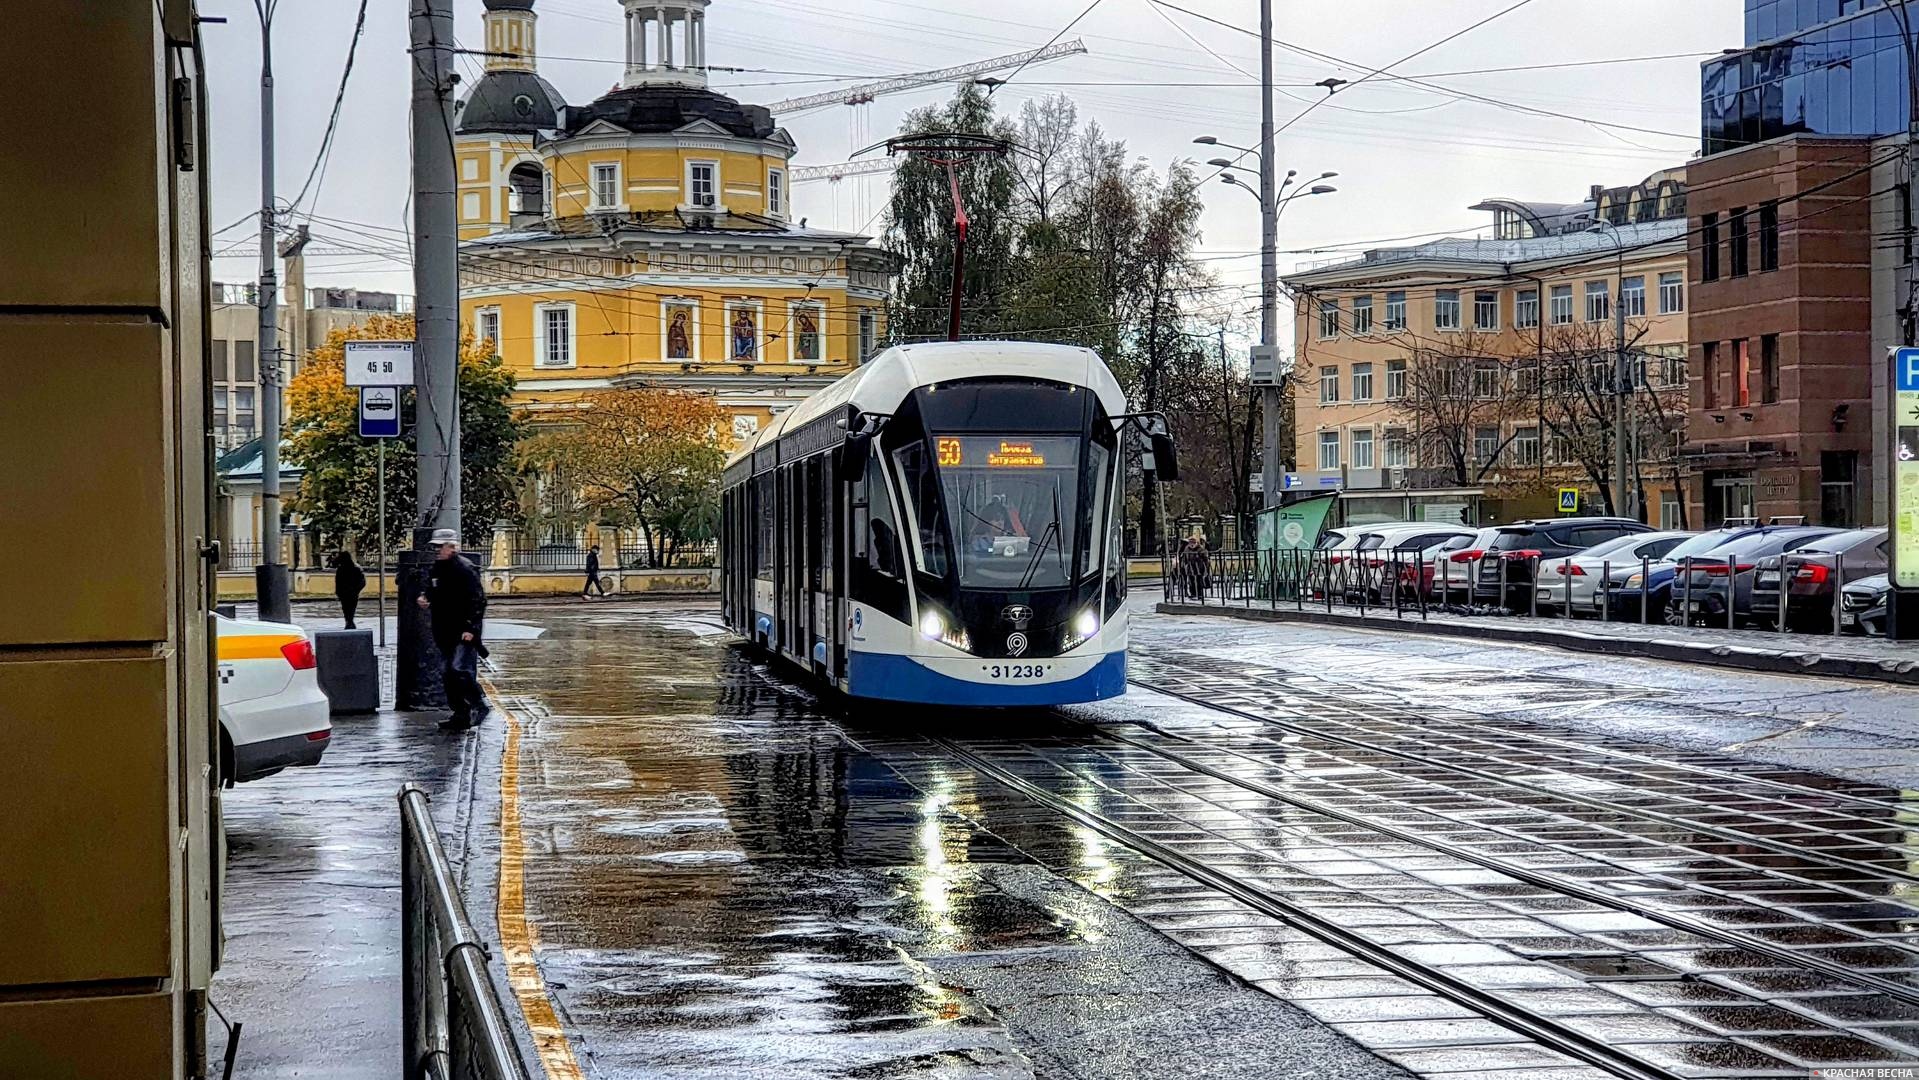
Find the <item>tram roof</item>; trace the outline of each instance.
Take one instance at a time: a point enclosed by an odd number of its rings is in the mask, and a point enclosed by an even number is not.
[[[782,435],[849,404],[868,412],[891,413],[918,387],[966,378],[993,377],[1033,378],[1086,387],[1096,393],[1110,416],[1126,412],[1126,397],[1115,377],[1094,350],[1072,345],[989,340],[985,341],[929,342],[895,346],[884,350],[861,367],[785,412],[730,458],[729,463],[777,441]]]

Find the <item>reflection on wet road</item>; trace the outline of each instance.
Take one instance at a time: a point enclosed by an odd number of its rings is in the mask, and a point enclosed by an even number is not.
[[[846,719],[736,644],[700,609],[542,609],[545,637],[495,647],[496,685],[526,728],[518,762],[528,910],[548,991],[589,1076],[1385,1076],[1524,1077],[1804,1075],[1806,1068],[1919,1060],[1919,923],[1908,812],[1895,791],[1452,710],[1415,711],[1403,696],[1278,667],[1220,663],[1158,641],[1150,621],[1135,631],[1137,690],[1123,702],[1063,712],[961,717],[875,711]],[[1567,686],[1591,710],[1653,707],[1660,694]]]

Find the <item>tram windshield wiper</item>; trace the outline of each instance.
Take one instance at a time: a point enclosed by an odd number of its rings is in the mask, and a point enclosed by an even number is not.
[[[1040,565],[1047,549],[1061,534],[1060,515],[1061,511],[1058,481],[1055,479],[1052,490],[1053,518],[1042,532],[1040,539],[1035,546],[1028,566],[1019,583],[1020,590],[1027,588]],[[1054,549],[1063,580],[1065,580],[1065,555],[1063,546],[1055,544]]]

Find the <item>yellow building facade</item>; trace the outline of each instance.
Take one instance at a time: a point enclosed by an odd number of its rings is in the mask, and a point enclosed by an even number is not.
[[[1541,204],[1495,198],[1474,207],[1494,213],[1492,237],[1442,239],[1407,247],[1383,248],[1301,269],[1285,278],[1295,301],[1294,490],[1337,491],[1347,521],[1414,520],[1480,523],[1554,514],[1560,487],[1578,488],[1580,507],[1599,513],[1603,493],[1566,448],[1566,407],[1553,396],[1577,393],[1539,376],[1568,367],[1570,353],[1589,353],[1576,366],[1603,374],[1613,369],[1618,317],[1623,312],[1638,416],[1655,397],[1674,406],[1668,426],[1684,426],[1687,347],[1685,173],[1673,169],[1626,188],[1596,188],[1583,203]],[[1646,521],[1667,528],[1684,524],[1671,431],[1636,422],[1628,443],[1638,448],[1630,477]],[[1474,383],[1459,393],[1500,402],[1478,409],[1435,407],[1418,373],[1422,357],[1471,361]],[[1437,421],[1452,421],[1469,478],[1460,484],[1456,466],[1434,448],[1435,432],[1421,428]]]
[[[456,137],[462,252],[462,315],[477,335],[491,339],[518,380],[517,403],[530,412],[565,410],[591,389],[640,385],[687,389],[713,395],[734,417],[733,434],[741,439],[858,364],[878,349],[893,262],[865,236],[813,229],[794,214],[788,168],[796,145],[765,108],[740,103],[706,86],[705,27],[707,0],[626,0],[626,71],[618,87],[594,102],[572,107],[536,71],[534,0],[485,0],[488,71],[461,106]]]

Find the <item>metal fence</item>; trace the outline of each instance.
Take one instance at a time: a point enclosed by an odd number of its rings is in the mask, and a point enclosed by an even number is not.
[[[602,572],[618,569],[710,568],[715,565],[717,546],[711,543],[681,547],[655,558],[644,544],[626,543],[615,548],[601,547],[600,562]],[[572,543],[518,546],[513,551],[513,569],[527,571],[584,573],[589,549]]]
[[[411,783],[400,790],[403,1002],[403,1080],[531,1080],[486,967],[490,955],[471,927],[439,841],[424,792]]]
[[[1582,610],[1603,622],[1716,626],[1731,629],[1738,625],[1740,587],[1733,572],[1718,569],[1724,585],[1709,585],[1718,562],[1709,558],[1679,560],[1664,599],[1655,599],[1648,584],[1659,561],[1646,558],[1601,563],[1590,599],[1583,608],[1575,602],[1575,573],[1564,573],[1544,586],[1539,579],[1541,565],[1572,566],[1567,557],[1542,556],[1536,551],[1487,552],[1428,560],[1422,552],[1371,552],[1342,549],[1200,551],[1184,548],[1161,554],[1165,598],[1171,602],[1228,607],[1355,609],[1361,614],[1387,612],[1399,618],[1427,618],[1433,613],[1551,617],[1569,621]],[[1807,614],[1804,600],[1796,607],[1789,588],[1796,561],[1784,557],[1778,568],[1778,611],[1767,618],[1767,628],[1787,632],[1791,613]],[[1844,588],[1835,587],[1833,601],[1808,601],[1830,607],[1831,634],[1843,631]],[[1614,582],[1614,571],[1637,570],[1641,588],[1628,590]],[[1719,597],[1723,591],[1721,610],[1711,611],[1706,599]],[[1846,581],[1842,555],[1834,578]]]

